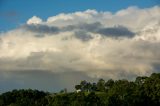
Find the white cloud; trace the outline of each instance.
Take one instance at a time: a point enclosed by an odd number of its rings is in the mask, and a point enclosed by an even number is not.
[[[127,9],[121,10],[116,13],[104,12],[98,12],[95,10],[89,10],[82,12],[78,12],[66,14],[61,14],[53,17],[49,17],[47,21],[43,21],[39,18],[35,16],[28,20],[26,25],[20,27],[20,28],[9,31],[6,33],[2,33],[0,37],[0,71],[12,71],[19,70],[17,71],[36,70],[47,71],[55,73],[72,72],[81,72],[91,77],[98,77],[113,78],[115,79],[125,77],[123,78],[128,78],[132,76],[141,75],[149,75],[150,73],[158,71],[157,66],[160,65],[160,36],[160,23],[160,17],[159,10],[160,12],[160,7],[156,6],[151,8],[145,9],[140,9],[136,7],[130,7]],[[103,29],[103,33],[99,32]],[[116,31],[116,33],[112,33],[112,31]],[[118,26],[124,26],[122,27],[116,27]]]
[[[34,16],[28,20],[27,23],[28,24],[40,24],[42,21],[42,19],[36,16]]]
[[[121,25],[131,29],[135,31],[138,31],[145,26],[149,24],[154,22],[157,23],[160,19],[159,20],[160,15],[159,13],[160,11],[159,6],[155,6],[155,7],[144,9],[140,9],[137,7],[130,7],[126,9],[122,10],[119,11],[115,13],[107,12],[98,12],[95,10],[87,10],[83,12],[79,12],[64,14],[56,15],[58,16],[49,17],[46,23],[48,25],[63,26],[76,24],[85,23],[90,23],[99,22],[105,26],[110,27],[117,25]]]

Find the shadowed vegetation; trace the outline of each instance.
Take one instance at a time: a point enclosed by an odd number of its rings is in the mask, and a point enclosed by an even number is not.
[[[104,79],[99,79],[97,83],[94,83],[88,82],[84,80],[79,83],[81,84],[75,85],[75,87],[76,91],[74,92],[67,93],[67,89],[61,90],[60,93],[51,93],[35,90],[28,89],[26,90],[12,90],[14,91],[4,93],[0,95],[0,106],[136,106],[134,105],[141,106],[156,106],[160,105],[160,74],[158,73],[153,73],[150,77],[142,76],[138,76],[135,81],[129,81],[124,79],[122,80],[115,80],[109,79],[108,81],[102,80]]]

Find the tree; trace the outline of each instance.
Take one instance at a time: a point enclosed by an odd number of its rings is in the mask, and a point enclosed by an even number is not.
[[[105,81],[103,79],[99,79],[99,81],[97,83],[97,90],[103,92],[105,91]]]
[[[81,90],[83,91],[87,91],[87,85],[86,87],[87,83],[87,82],[88,81],[85,80],[81,81],[80,86],[81,84]]]
[[[65,88],[61,90],[60,93],[67,93],[67,89]]]
[[[97,84],[96,83],[92,83],[91,90],[95,92],[96,90],[97,92]]]
[[[143,84],[148,77],[144,76],[142,77],[138,76],[135,81],[136,84],[141,85]]]
[[[70,100],[71,105],[69,106],[86,106],[85,101],[85,99],[86,97],[84,92],[79,92],[81,93],[73,93],[75,94],[71,95]]]
[[[90,82],[88,83],[87,83],[85,88],[89,93],[91,91],[92,85]]]
[[[114,80],[110,79],[105,83],[105,87],[107,90],[111,89],[111,88],[114,84]]]
[[[102,79],[98,80],[98,82],[96,83],[91,84],[90,82],[85,81],[81,81],[80,85],[76,85],[74,89],[84,89],[84,91],[89,91],[91,90],[93,92],[83,92],[75,93],[77,92],[67,93],[51,93],[35,90],[28,89],[26,90],[23,89],[19,90],[15,90],[1,94],[0,95],[0,106],[137,106],[160,106],[160,74],[156,73],[154,73],[149,77],[144,76],[140,77],[137,77],[135,81],[129,81],[124,79],[122,80],[117,80],[115,81],[111,79],[106,82]],[[67,91],[64,88],[63,92]],[[107,92],[103,92],[106,90],[107,88]]]
[[[75,89],[78,90],[80,89],[81,91],[82,86],[80,85],[75,85]]]
[[[86,106],[103,106],[101,100],[100,102],[100,98],[93,92],[92,92],[87,96],[86,101]]]

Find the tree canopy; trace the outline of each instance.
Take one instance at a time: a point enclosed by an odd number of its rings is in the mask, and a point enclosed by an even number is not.
[[[0,106],[136,106],[134,105],[141,106],[159,106],[160,104],[160,73],[154,73],[149,77],[143,76],[139,76],[134,80],[136,81],[129,81],[125,79],[116,80],[110,79],[106,81],[103,79],[99,79],[97,83],[95,83],[87,82],[86,80],[82,80],[79,84],[75,85],[75,90],[81,90],[81,92],[73,92],[67,93],[67,89],[64,89],[63,92],[57,93],[52,93],[41,91],[28,89],[24,90],[25,89],[17,90],[13,90],[9,92],[6,92],[0,95]]]

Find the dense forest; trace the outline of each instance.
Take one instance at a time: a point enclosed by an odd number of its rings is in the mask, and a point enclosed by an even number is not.
[[[75,92],[67,92],[67,89],[62,90],[58,93],[52,93],[35,90],[28,89],[24,90],[25,89],[17,90],[12,90],[14,91],[4,93],[0,95],[0,106],[136,106],[160,106],[160,73],[153,73],[150,77],[142,76],[137,77],[134,81],[129,81],[124,79],[122,80],[115,80],[109,79],[108,81],[102,80],[104,79],[99,79],[97,83],[91,83],[84,80],[79,83],[81,84],[75,85]]]

